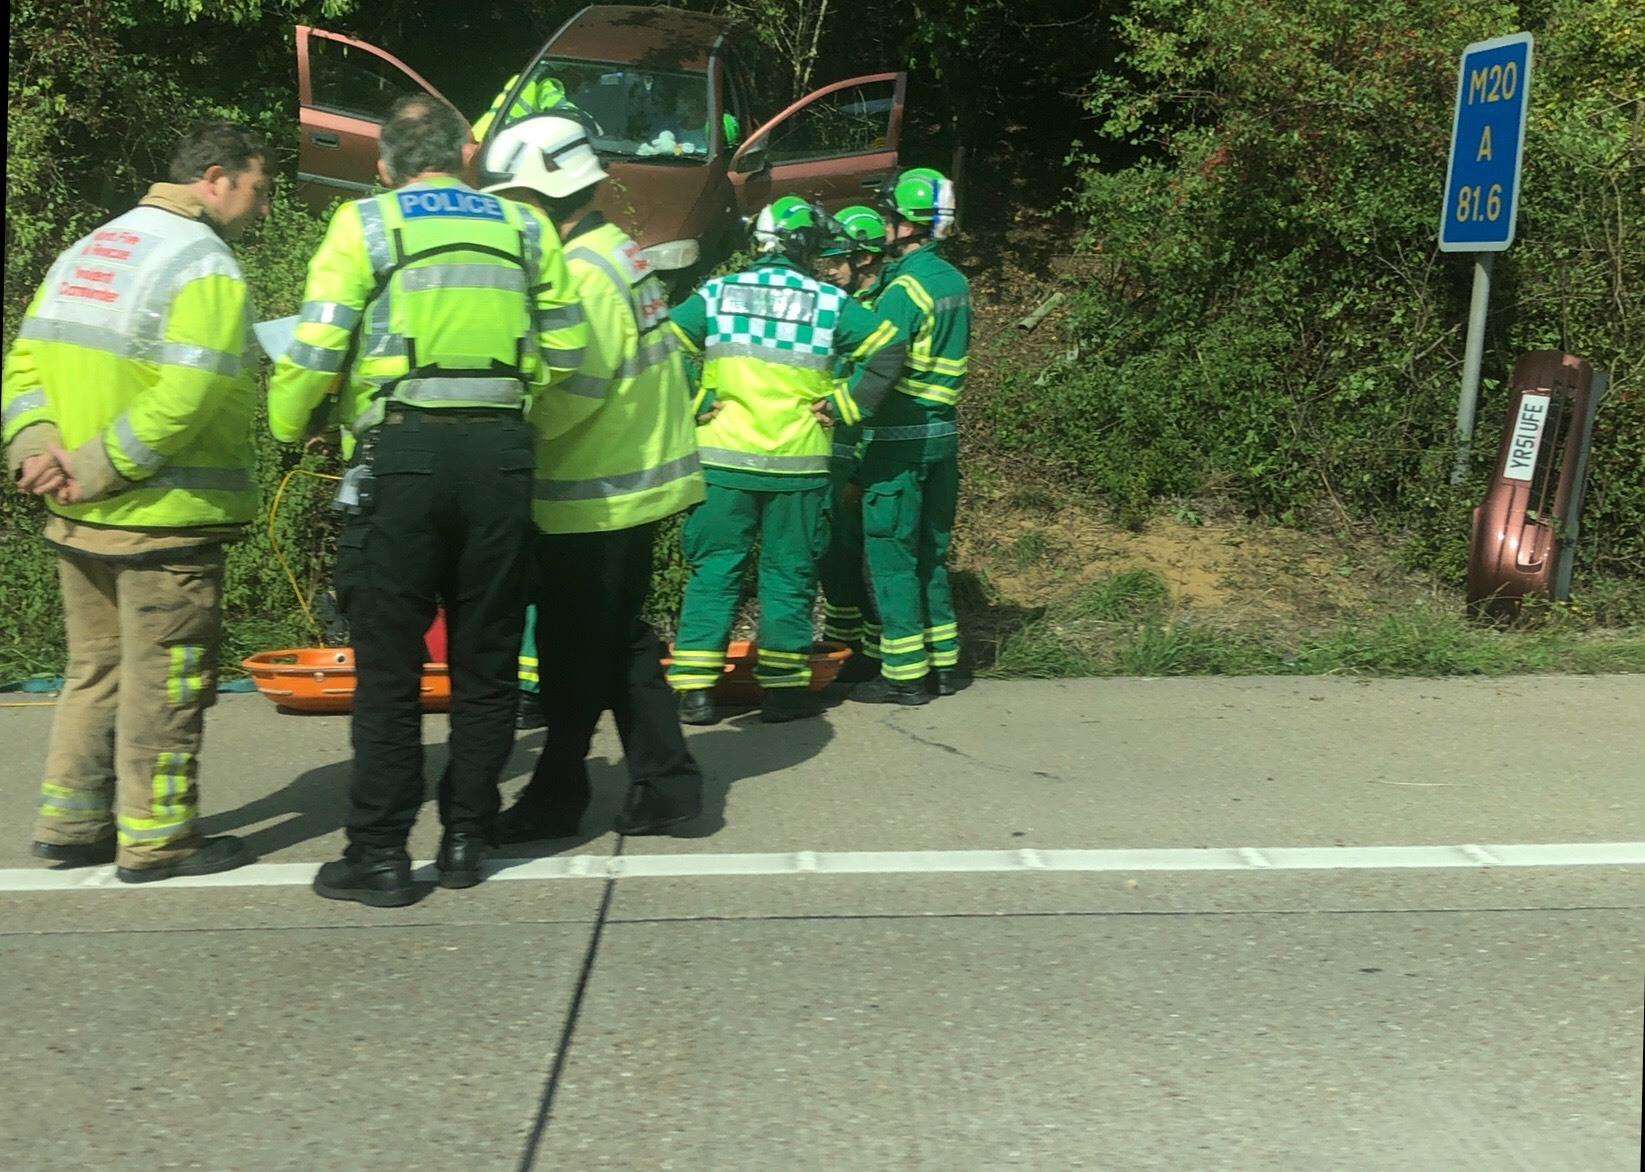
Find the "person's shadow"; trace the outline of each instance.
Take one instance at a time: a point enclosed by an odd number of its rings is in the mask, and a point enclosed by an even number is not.
[[[704,773],[704,806],[701,816],[671,832],[673,837],[707,838],[724,828],[728,795],[733,785],[785,770],[817,756],[834,736],[828,721],[819,718],[767,726],[759,721],[757,712],[734,712],[719,725],[688,735],[688,744]],[[260,858],[332,834],[346,826],[352,760],[346,759],[305,771],[286,786],[236,809],[202,817],[199,831],[205,835],[232,833],[262,823],[271,823],[241,836]],[[609,832],[623,806],[629,786],[629,775],[621,761],[590,757],[588,769],[594,796],[575,837],[496,847],[495,856],[524,859],[565,853]],[[542,746],[542,732],[520,734],[502,777],[506,804],[514,782],[530,776]],[[438,817],[433,808],[436,782],[449,758],[446,744],[430,744],[425,751],[425,775],[430,777],[419,819]]]

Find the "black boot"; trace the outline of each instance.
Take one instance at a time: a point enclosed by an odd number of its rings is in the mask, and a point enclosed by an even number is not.
[[[970,686],[973,681],[971,674],[958,668],[935,668],[927,678],[928,690],[938,696],[952,696]]]
[[[718,719],[718,711],[710,689],[696,689],[680,693],[678,704],[679,719],[682,724],[697,725],[713,725]]]
[[[520,690],[515,725],[517,730],[532,730],[546,727],[547,723],[538,694]]]
[[[523,795],[514,805],[499,814],[495,820],[491,842],[501,845],[553,839],[571,838],[577,835],[582,817],[587,808],[588,802],[586,795],[580,804],[544,805],[531,801]]]
[[[702,813],[701,794],[689,799],[666,795],[649,786],[635,785],[630,789],[624,810],[617,819],[614,827],[618,833],[628,836],[657,835],[695,819]]]
[[[854,642],[849,644],[852,654],[843,666],[836,678],[838,682],[849,685],[867,682],[878,676],[880,672],[879,661],[864,653],[860,644]]]
[[[57,863],[63,868],[74,868],[109,864],[114,861],[116,852],[115,839],[111,837],[95,843],[85,844],[55,844],[36,841],[32,843],[32,853],[37,857]]]
[[[313,883],[313,890],[322,897],[339,900],[350,900],[375,907],[399,907],[414,903],[419,895],[411,879],[410,858],[403,849],[395,850],[356,851],[351,846],[342,859],[323,864]]]
[[[765,690],[759,719],[766,723],[779,723],[815,717],[822,714],[824,706],[819,696],[802,688],[783,688]]]
[[[481,865],[484,854],[485,837],[478,832],[447,829],[442,837],[436,860],[439,886],[451,889],[469,888],[481,882]]]
[[[221,836],[202,839],[197,849],[187,856],[152,867],[135,868],[117,867],[116,878],[127,884],[147,883],[176,877],[208,875],[231,870],[254,861],[255,856],[242,839],[232,836]]]
[[[926,689],[924,680],[902,681],[890,680],[883,677],[853,687],[849,697],[852,701],[867,703],[881,703],[914,706],[926,704],[932,699]]]

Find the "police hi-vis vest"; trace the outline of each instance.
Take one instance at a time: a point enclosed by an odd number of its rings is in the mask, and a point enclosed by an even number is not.
[[[704,499],[690,389],[677,335],[665,328],[669,315],[666,291],[636,244],[616,226],[606,223],[568,239],[564,250],[574,292],[580,300],[589,331],[585,360],[577,373],[537,399],[531,416],[538,435],[534,517],[539,530],[552,534],[606,531],[636,527],[675,514]]]
[[[585,330],[551,226],[537,213],[520,204],[474,191],[452,178],[443,178],[341,206],[310,266],[304,305],[293,345],[278,362],[271,390],[270,424],[279,439],[298,439],[314,405],[335,389],[339,374],[348,371],[338,413],[357,435],[380,423],[390,402],[422,408],[523,408],[531,390],[575,370],[582,360]]]
[[[152,207],[138,207],[96,230],[59,256],[38,290],[6,363],[2,432],[6,441],[34,422],[53,422],[69,450],[101,436],[111,464],[136,487],[95,502],[72,506],[46,501],[52,511],[76,520],[117,527],[174,528],[247,522],[256,509],[250,432],[256,396],[246,358],[251,314],[245,279],[229,248],[208,224]]]

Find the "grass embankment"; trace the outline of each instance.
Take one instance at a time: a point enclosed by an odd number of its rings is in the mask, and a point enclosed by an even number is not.
[[[1465,617],[1462,594],[1400,564],[1386,539],[1374,534],[1320,533],[1219,516],[1206,503],[1169,505],[1136,531],[1113,525],[1100,508],[1055,500],[1046,489],[1001,484],[979,469],[956,542],[956,589],[968,645],[985,675],[1008,678],[1134,675],[1338,674],[1429,676],[1565,672],[1645,672],[1645,585],[1631,584],[1578,593],[1569,604],[1530,606],[1514,626],[1492,626]]]

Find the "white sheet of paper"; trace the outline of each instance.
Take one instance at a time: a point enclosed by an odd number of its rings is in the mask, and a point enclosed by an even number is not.
[[[292,345],[299,318],[297,314],[289,316],[255,323],[253,328],[258,343],[272,361],[277,361]]]

